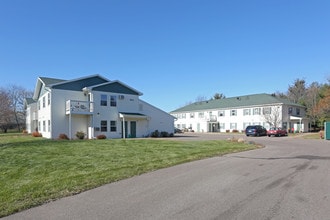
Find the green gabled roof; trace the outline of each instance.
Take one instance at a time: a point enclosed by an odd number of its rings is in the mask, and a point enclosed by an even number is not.
[[[283,104],[304,107],[300,105],[289,101],[289,100],[281,98],[271,95],[263,93],[264,94],[257,94],[241,96],[234,97],[221,99],[215,99],[206,101],[196,102],[192,104],[179,108],[171,112],[171,113],[180,112],[188,112],[204,110],[219,109],[224,109],[242,107],[266,105],[275,104]]]
[[[52,85],[51,88],[57,89],[68,90],[78,91],[82,91],[83,88],[92,86],[100,84],[107,82],[109,82],[108,80],[98,75],[93,75],[95,76],[91,76],[83,78],[72,80],[70,80],[58,83]]]
[[[119,81],[112,81],[114,82],[110,82],[99,85],[91,86],[92,90],[99,91],[116,93],[123,94],[140,95],[142,95],[142,93],[130,87]]]
[[[33,98],[25,98],[25,101],[27,105],[29,105],[36,102]]]

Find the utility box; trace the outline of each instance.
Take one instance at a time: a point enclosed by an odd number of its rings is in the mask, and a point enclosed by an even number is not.
[[[326,140],[330,140],[330,122],[325,122],[324,125],[324,139]]]

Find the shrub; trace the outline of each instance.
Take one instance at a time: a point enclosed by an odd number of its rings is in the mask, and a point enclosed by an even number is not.
[[[77,131],[76,136],[78,139],[84,139],[85,135],[86,134],[82,131]]]
[[[58,139],[61,140],[69,140],[69,139],[67,135],[62,133],[62,134],[59,135]]]
[[[36,131],[32,133],[32,136],[35,137],[42,137],[42,134],[37,131]]]
[[[24,129],[22,132],[24,134],[28,134],[28,131]]]
[[[102,134],[99,135],[98,134],[96,138],[99,139],[106,139],[107,138],[106,135]]]
[[[168,137],[169,135],[169,133],[165,131],[163,131],[160,133],[160,137]]]
[[[229,133],[230,131],[231,130],[226,130],[226,133]]]
[[[159,135],[160,135],[158,130],[155,130],[155,131],[151,133],[151,137],[159,137]]]
[[[238,133],[239,131],[235,129],[231,131],[233,132],[231,133]]]

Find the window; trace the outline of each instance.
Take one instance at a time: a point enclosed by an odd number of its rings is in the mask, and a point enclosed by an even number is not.
[[[100,105],[103,106],[107,106],[107,95],[102,94],[101,97]]]
[[[116,132],[117,130],[116,121],[110,121],[110,131],[112,132]]]
[[[271,114],[271,107],[264,107],[263,109],[263,113],[264,115],[268,115]]]
[[[296,108],[296,115],[300,115],[300,108]]]
[[[237,130],[237,123],[230,123],[230,129],[235,130]]]
[[[41,129],[41,122],[39,120],[38,125],[37,131],[40,131]]]
[[[199,112],[198,117],[200,118],[204,118],[204,112]]]
[[[237,110],[231,110],[231,116],[237,116]]]
[[[38,110],[40,110],[41,104],[39,99],[38,104]]]
[[[116,105],[117,101],[117,96],[111,96],[110,99],[110,106],[115,107],[116,107],[117,103]]]
[[[49,119],[48,122],[48,132],[51,132],[51,123]]]
[[[246,116],[247,115],[251,115],[251,109],[244,109],[243,111],[243,115]]]
[[[195,116],[195,114],[194,113],[190,113],[190,118],[194,118]]]
[[[46,132],[46,121],[43,121],[43,132]]]
[[[186,113],[182,113],[182,118],[186,119],[184,118],[186,118]]]
[[[101,123],[101,131],[103,132],[107,132],[107,121],[106,120],[102,120]]]
[[[220,129],[225,129],[225,123],[220,123]]]
[[[48,98],[47,96],[48,100],[48,105],[50,105],[50,93],[48,93]]]
[[[253,115],[260,115],[261,113],[261,108],[254,108],[253,111]]]
[[[225,115],[225,111],[223,110],[219,111],[218,112],[218,116],[220,117],[224,117]]]
[[[46,104],[45,102],[47,102],[45,100],[45,95],[42,100],[42,104],[44,109]]]

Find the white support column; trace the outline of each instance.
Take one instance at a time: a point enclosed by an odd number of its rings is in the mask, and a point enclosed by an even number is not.
[[[70,112],[69,117],[69,138],[71,141],[72,137],[72,115]]]
[[[127,138],[125,137],[126,135],[125,128],[126,130],[125,123],[125,118],[123,115],[123,139]]]

